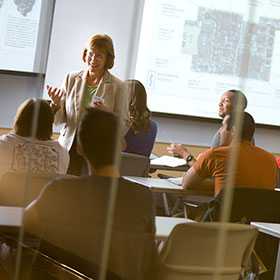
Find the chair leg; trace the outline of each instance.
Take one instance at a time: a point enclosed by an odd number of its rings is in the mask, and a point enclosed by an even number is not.
[[[179,195],[176,197],[176,199],[174,205],[172,208],[170,212],[171,216],[172,216],[178,212],[178,210],[179,206],[183,199],[183,197]]]
[[[165,213],[167,216],[170,216],[170,212],[168,204],[167,196],[166,193],[162,193],[163,199],[163,201]]]
[[[186,218],[187,220],[188,216],[187,211],[187,207],[184,203],[183,207],[184,213],[184,218]]]

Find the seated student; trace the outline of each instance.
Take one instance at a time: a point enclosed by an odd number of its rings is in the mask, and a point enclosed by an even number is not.
[[[49,250],[45,253],[89,276],[98,277],[89,272],[90,268],[85,265],[78,265],[74,256],[84,260],[84,263],[90,263],[95,267],[100,265],[106,221],[110,195],[113,187],[117,187],[117,196],[116,205],[114,209],[112,239],[108,265],[108,270],[115,275],[119,276],[123,279],[155,279],[157,271],[157,256],[154,239],[155,231],[155,217],[152,193],[149,188],[126,180],[120,177],[114,160],[117,147],[116,140],[118,121],[116,114],[95,108],[88,108],[80,123],[78,135],[79,151],[89,163],[92,175],[76,178],[62,178],[56,179],[46,186],[37,199],[25,209],[26,230],[40,237],[51,245],[69,252],[73,258],[63,258],[57,252]],[[112,185],[113,181],[118,185]]]
[[[57,140],[52,140],[52,127],[54,118],[52,109],[50,107],[47,101],[36,99],[29,99],[20,105],[14,119],[13,132],[0,137],[0,175],[9,170],[18,170],[16,171],[26,170],[30,165],[32,172],[43,172],[66,173],[69,162],[69,155],[67,149],[60,145]],[[35,109],[38,105],[38,116],[35,136],[35,142],[32,141],[33,120],[35,119]]]
[[[224,117],[221,128],[219,129],[220,139],[220,148],[212,148],[201,154],[197,160],[193,159],[188,162],[188,165],[192,167],[186,172],[183,178],[183,189],[215,190],[215,194],[217,194],[225,184],[228,173],[227,171],[230,151],[234,145],[237,145],[237,164],[236,168],[233,172],[233,177],[234,179],[233,186],[274,189],[278,175],[278,167],[275,157],[270,153],[262,149],[255,146],[251,143],[255,129],[255,123],[253,117],[246,112],[243,112],[243,123],[240,135],[240,139],[237,143],[233,144],[232,140],[236,132],[236,127],[233,123],[235,113],[229,113]],[[214,182],[209,180],[209,178],[214,178]]]
[[[238,90],[231,89],[233,90],[229,90],[222,95],[220,101],[218,105],[219,105],[218,113],[221,118],[224,118],[226,115],[234,110],[236,110],[237,102],[241,104],[242,108],[242,110],[245,110],[247,106],[247,99],[243,92],[242,92]],[[193,156],[191,154],[189,150],[181,144],[177,144],[171,143],[167,148],[168,151],[172,156],[182,158],[186,160],[191,160]],[[220,145],[220,136],[218,132],[218,130],[213,137],[210,148],[211,147],[219,147]],[[252,141],[253,145],[254,143],[254,138]]]
[[[157,123],[150,119],[151,113],[146,104],[147,98],[146,90],[142,83],[137,80],[128,80],[127,83],[129,87],[130,94],[129,111],[129,115],[131,123],[131,127],[130,128],[125,136],[126,144],[126,148],[124,152],[132,153],[149,157],[152,151],[154,144],[157,132]]]

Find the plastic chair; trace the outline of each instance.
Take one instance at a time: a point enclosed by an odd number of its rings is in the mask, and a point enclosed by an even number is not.
[[[133,176],[144,177],[148,177],[149,171],[150,162],[150,158],[143,156],[135,154],[122,152],[121,154],[120,175],[123,176]]]
[[[234,187],[233,192],[231,212],[229,220],[231,222],[242,223],[246,223],[248,224],[253,221],[258,222],[280,223],[280,192],[273,190],[256,188]],[[257,255],[264,265],[267,271],[261,274],[262,279],[273,279],[278,248],[278,240],[275,238],[260,232],[254,248]],[[223,188],[213,199],[209,204],[209,208],[201,221],[219,221],[223,210],[224,193],[225,189]]]
[[[180,224],[175,227],[171,233],[160,254],[161,260],[161,268],[158,280],[188,280],[204,280],[213,279],[216,261],[217,245],[221,223],[209,223],[192,223]],[[253,249],[258,233],[258,229],[253,226],[229,223],[224,223],[227,230],[226,235],[225,256],[220,271],[222,275],[220,279],[227,280],[238,280],[243,267],[247,262]]]
[[[24,171],[8,171],[1,176],[0,181],[0,206],[14,206],[25,207],[39,195],[41,191],[47,183],[57,177],[77,177],[75,176],[66,174],[50,173],[39,173],[31,172],[29,177],[28,172]],[[24,201],[25,187],[27,182],[28,187],[26,201]]]

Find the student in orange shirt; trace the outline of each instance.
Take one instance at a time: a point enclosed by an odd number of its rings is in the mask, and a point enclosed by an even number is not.
[[[243,116],[243,123],[240,135],[240,140],[235,143],[232,142],[237,130],[236,125],[232,122],[235,118],[235,111],[226,115],[223,120],[222,125],[218,132],[220,135],[220,147],[210,149],[201,154],[197,160],[193,159],[187,162],[191,168],[188,170],[183,178],[183,189],[215,190],[215,195],[219,192],[221,188],[225,186],[226,178],[228,174],[228,162],[230,151],[233,145],[237,145],[237,163],[236,168],[233,172],[234,178],[233,186],[274,189],[278,175],[278,167],[275,157],[270,153],[260,148],[255,146],[251,143],[255,129],[255,123],[253,118],[248,112],[242,112]],[[206,179],[214,178],[214,182]]]

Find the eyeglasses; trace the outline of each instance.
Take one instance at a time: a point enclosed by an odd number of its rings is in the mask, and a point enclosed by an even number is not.
[[[104,55],[99,53],[94,52],[94,51],[89,50],[88,49],[87,54],[91,59],[94,58],[98,60],[102,60],[104,57]]]

